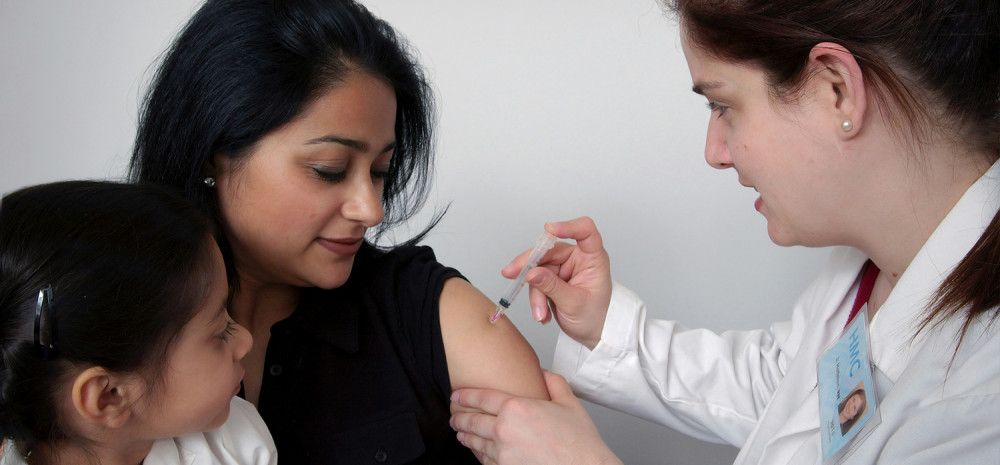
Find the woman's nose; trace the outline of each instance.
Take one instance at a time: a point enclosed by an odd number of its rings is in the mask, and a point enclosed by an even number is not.
[[[380,223],[384,217],[384,209],[382,203],[382,194],[381,183],[374,183],[367,174],[355,180],[350,187],[351,191],[348,198],[343,205],[343,214],[345,218],[362,223],[367,227],[372,227]]]

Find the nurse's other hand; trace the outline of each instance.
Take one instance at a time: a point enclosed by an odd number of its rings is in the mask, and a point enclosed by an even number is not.
[[[501,391],[477,389],[459,389],[452,394],[452,402],[459,405],[451,420],[451,425],[458,433],[459,441],[471,449],[484,464],[513,465],[547,465],[558,464],[601,465],[622,464],[602,440],[589,415],[561,376],[545,372],[545,379],[552,401],[546,401],[512,396]],[[483,413],[463,411],[472,408]]]
[[[603,246],[602,238],[593,221],[588,217],[581,217],[570,221],[549,223],[545,225],[546,231],[561,239],[574,239],[576,245],[559,241],[525,277],[529,287],[529,301],[534,319],[544,323],[554,317],[564,332],[574,339],[592,349],[600,339],[610,301],[612,284],[609,257]],[[517,276],[531,251],[525,251],[502,269],[503,276],[512,279]]]

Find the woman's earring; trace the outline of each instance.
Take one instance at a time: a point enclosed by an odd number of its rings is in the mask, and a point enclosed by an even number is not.
[[[853,128],[853,124],[849,119],[845,119],[842,123],[841,126],[844,131],[847,132],[851,131]]]
[[[209,176],[203,179],[203,182],[206,186],[211,187],[215,187],[216,183],[216,181],[214,177]]]

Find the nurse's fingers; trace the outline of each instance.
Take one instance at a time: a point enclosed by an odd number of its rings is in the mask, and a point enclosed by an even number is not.
[[[451,396],[451,401],[459,406],[478,410],[493,415],[497,415],[505,402],[514,396],[501,391],[486,389],[465,388],[454,391]]]
[[[538,322],[544,324],[552,319],[552,312],[555,306],[554,302],[540,289],[534,286],[529,286],[529,295],[528,299],[533,319]],[[551,265],[543,267],[549,270],[554,274],[558,274],[559,266]]]
[[[533,319],[539,323],[544,324],[548,323],[552,319],[555,308],[555,304],[540,290],[533,287],[529,287],[529,303]]]
[[[548,299],[561,307],[574,308],[581,306],[586,302],[590,295],[589,289],[572,285],[563,280],[556,271],[548,267],[536,267],[528,272],[526,279],[530,286],[531,290],[529,297],[533,312],[548,313]]]
[[[574,239],[583,252],[596,253],[604,251],[602,237],[594,222],[591,218],[584,216],[569,221],[546,223],[545,230],[559,238],[568,239]]]
[[[453,414],[449,422],[451,427],[458,432],[470,433],[480,438],[492,440],[495,436],[497,418],[492,415],[475,412],[458,412]]]
[[[539,261],[539,265],[549,265],[560,266],[568,260],[572,254],[574,247],[572,244],[561,242],[556,242],[552,249],[547,252]],[[517,277],[533,249],[527,249],[518,255],[501,270],[501,274],[508,279],[513,279]]]
[[[480,437],[470,433],[459,431],[456,437],[460,443],[471,450],[476,457],[484,465],[489,465],[498,463],[493,459],[496,449],[494,442]]]
[[[582,404],[573,392],[571,387],[563,376],[546,370],[543,373],[547,389],[549,392],[552,402],[566,406],[576,408],[583,409]]]

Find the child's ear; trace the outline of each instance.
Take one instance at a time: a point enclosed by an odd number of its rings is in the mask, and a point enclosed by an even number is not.
[[[80,373],[74,380],[71,394],[73,406],[82,420],[88,423],[114,429],[122,426],[130,419],[133,404],[139,397],[142,383],[135,376],[125,376],[111,373],[101,367],[91,367]]]

